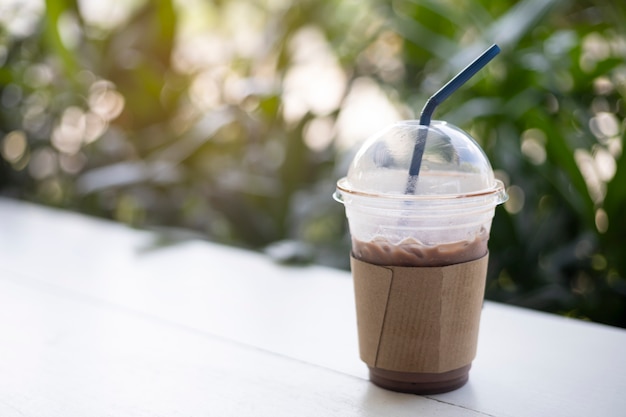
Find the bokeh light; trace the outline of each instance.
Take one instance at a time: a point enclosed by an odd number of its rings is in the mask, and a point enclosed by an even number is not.
[[[498,178],[503,180],[511,198],[497,213],[492,228],[488,298],[626,326],[624,238],[626,234],[623,149],[626,126],[626,6],[619,2],[510,1],[438,2],[358,0],[227,0],[214,3],[202,0],[127,0],[60,2],[37,0],[3,0],[0,9],[0,194],[106,217],[140,227],[191,229],[214,241],[261,250],[279,241],[308,252],[302,259],[348,269],[349,236],[342,208],[329,198],[356,147],[373,133],[400,119],[417,118],[426,99],[490,43],[499,43],[502,55],[437,109],[435,118],[450,121],[473,135],[488,155]]]

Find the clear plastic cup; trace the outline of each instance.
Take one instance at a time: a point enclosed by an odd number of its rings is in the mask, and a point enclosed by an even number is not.
[[[483,286],[474,290],[475,300],[445,299],[446,293],[429,292],[428,299],[422,299],[425,286],[413,299],[404,297],[402,303],[431,304],[433,297],[442,297],[441,302],[455,302],[454,315],[436,318],[414,315],[415,305],[397,309],[412,311],[413,316],[384,317],[379,320],[421,323],[436,323],[437,330],[410,335],[416,340],[406,341],[409,331],[400,326],[396,332],[400,335],[388,334],[379,342],[394,350],[393,356],[411,358],[413,365],[404,365],[399,361],[382,364],[380,360],[369,359],[370,379],[376,384],[393,390],[420,393],[445,392],[463,385],[467,380],[471,360],[475,354],[477,333],[457,338],[452,334],[461,321],[477,331],[487,266],[477,272],[472,262],[485,262],[488,252],[487,243],[496,206],[507,199],[503,183],[495,178],[489,161],[480,146],[465,132],[447,122],[433,121],[427,128],[416,121],[405,121],[394,124],[368,139],[356,155],[346,176],[338,181],[334,199],[344,204],[352,239],[353,272],[358,299],[366,286],[371,291],[368,277],[356,276],[356,272],[378,276],[376,266],[389,268],[397,275],[410,276],[409,286],[413,280],[417,289],[425,276],[455,265],[454,274],[471,273],[463,269],[483,276],[472,278],[473,286]],[[416,365],[421,359],[415,359],[425,345],[432,346],[441,364],[446,362],[446,343],[466,344],[464,359],[447,361],[461,366],[454,369]],[[365,294],[367,301],[357,299],[357,316],[361,346],[371,335],[361,335],[361,327],[369,328],[372,314],[371,300],[378,299],[381,294]],[[408,174],[416,142],[426,139],[419,176],[412,178]],[[415,181],[413,194],[407,194],[410,180]],[[458,285],[468,285],[469,280],[460,279]],[[395,299],[387,294],[386,306],[390,302]],[[392,329],[395,324],[385,322],[384,326]],[[431,287],[442,286],[434,281]],[[453,335],[446,339],[440,335]],[[376,356],[381,356],[377,346]],[[360,262],[357,269],[354,262]]]

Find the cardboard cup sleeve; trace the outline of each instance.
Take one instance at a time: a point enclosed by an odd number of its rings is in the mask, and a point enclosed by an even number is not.
[[[355,290],[360,357],[368,366],[393,371],[423,373],[442,373],[471,364],[476,354],[480,317],[484,296],[488,255],[473,261],[442,267],[402,267],[377,265],[350,258]]]

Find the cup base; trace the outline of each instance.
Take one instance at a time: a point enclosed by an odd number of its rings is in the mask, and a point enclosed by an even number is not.
[[[379,368],[369,367],[370,375],[370,381],[376,385],[382,388],[398,392],[418,394],[422,395],[431,394],[437,394],[452,391],[461,387],[468,381],[471,364],[443,373],[417,373],[392,371]]]

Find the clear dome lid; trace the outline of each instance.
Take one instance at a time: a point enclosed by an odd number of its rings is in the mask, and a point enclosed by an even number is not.
[[[428,126],[420,125],[418,121],[402,121],[392,125],[369,138],[358,151],[349,168],[347,176],[338,182],[338,194],[351,193],[389,197],[418,198],[458,197],[491,194],[496,194],[496,205],[506,200],[503,184],[494,178],[493,170],[483,150],[470,135],[453,125],[443,121],[434,121]],[[412,192],[408,192],[409,171],[416,143],[426,137],[421,166]]]

